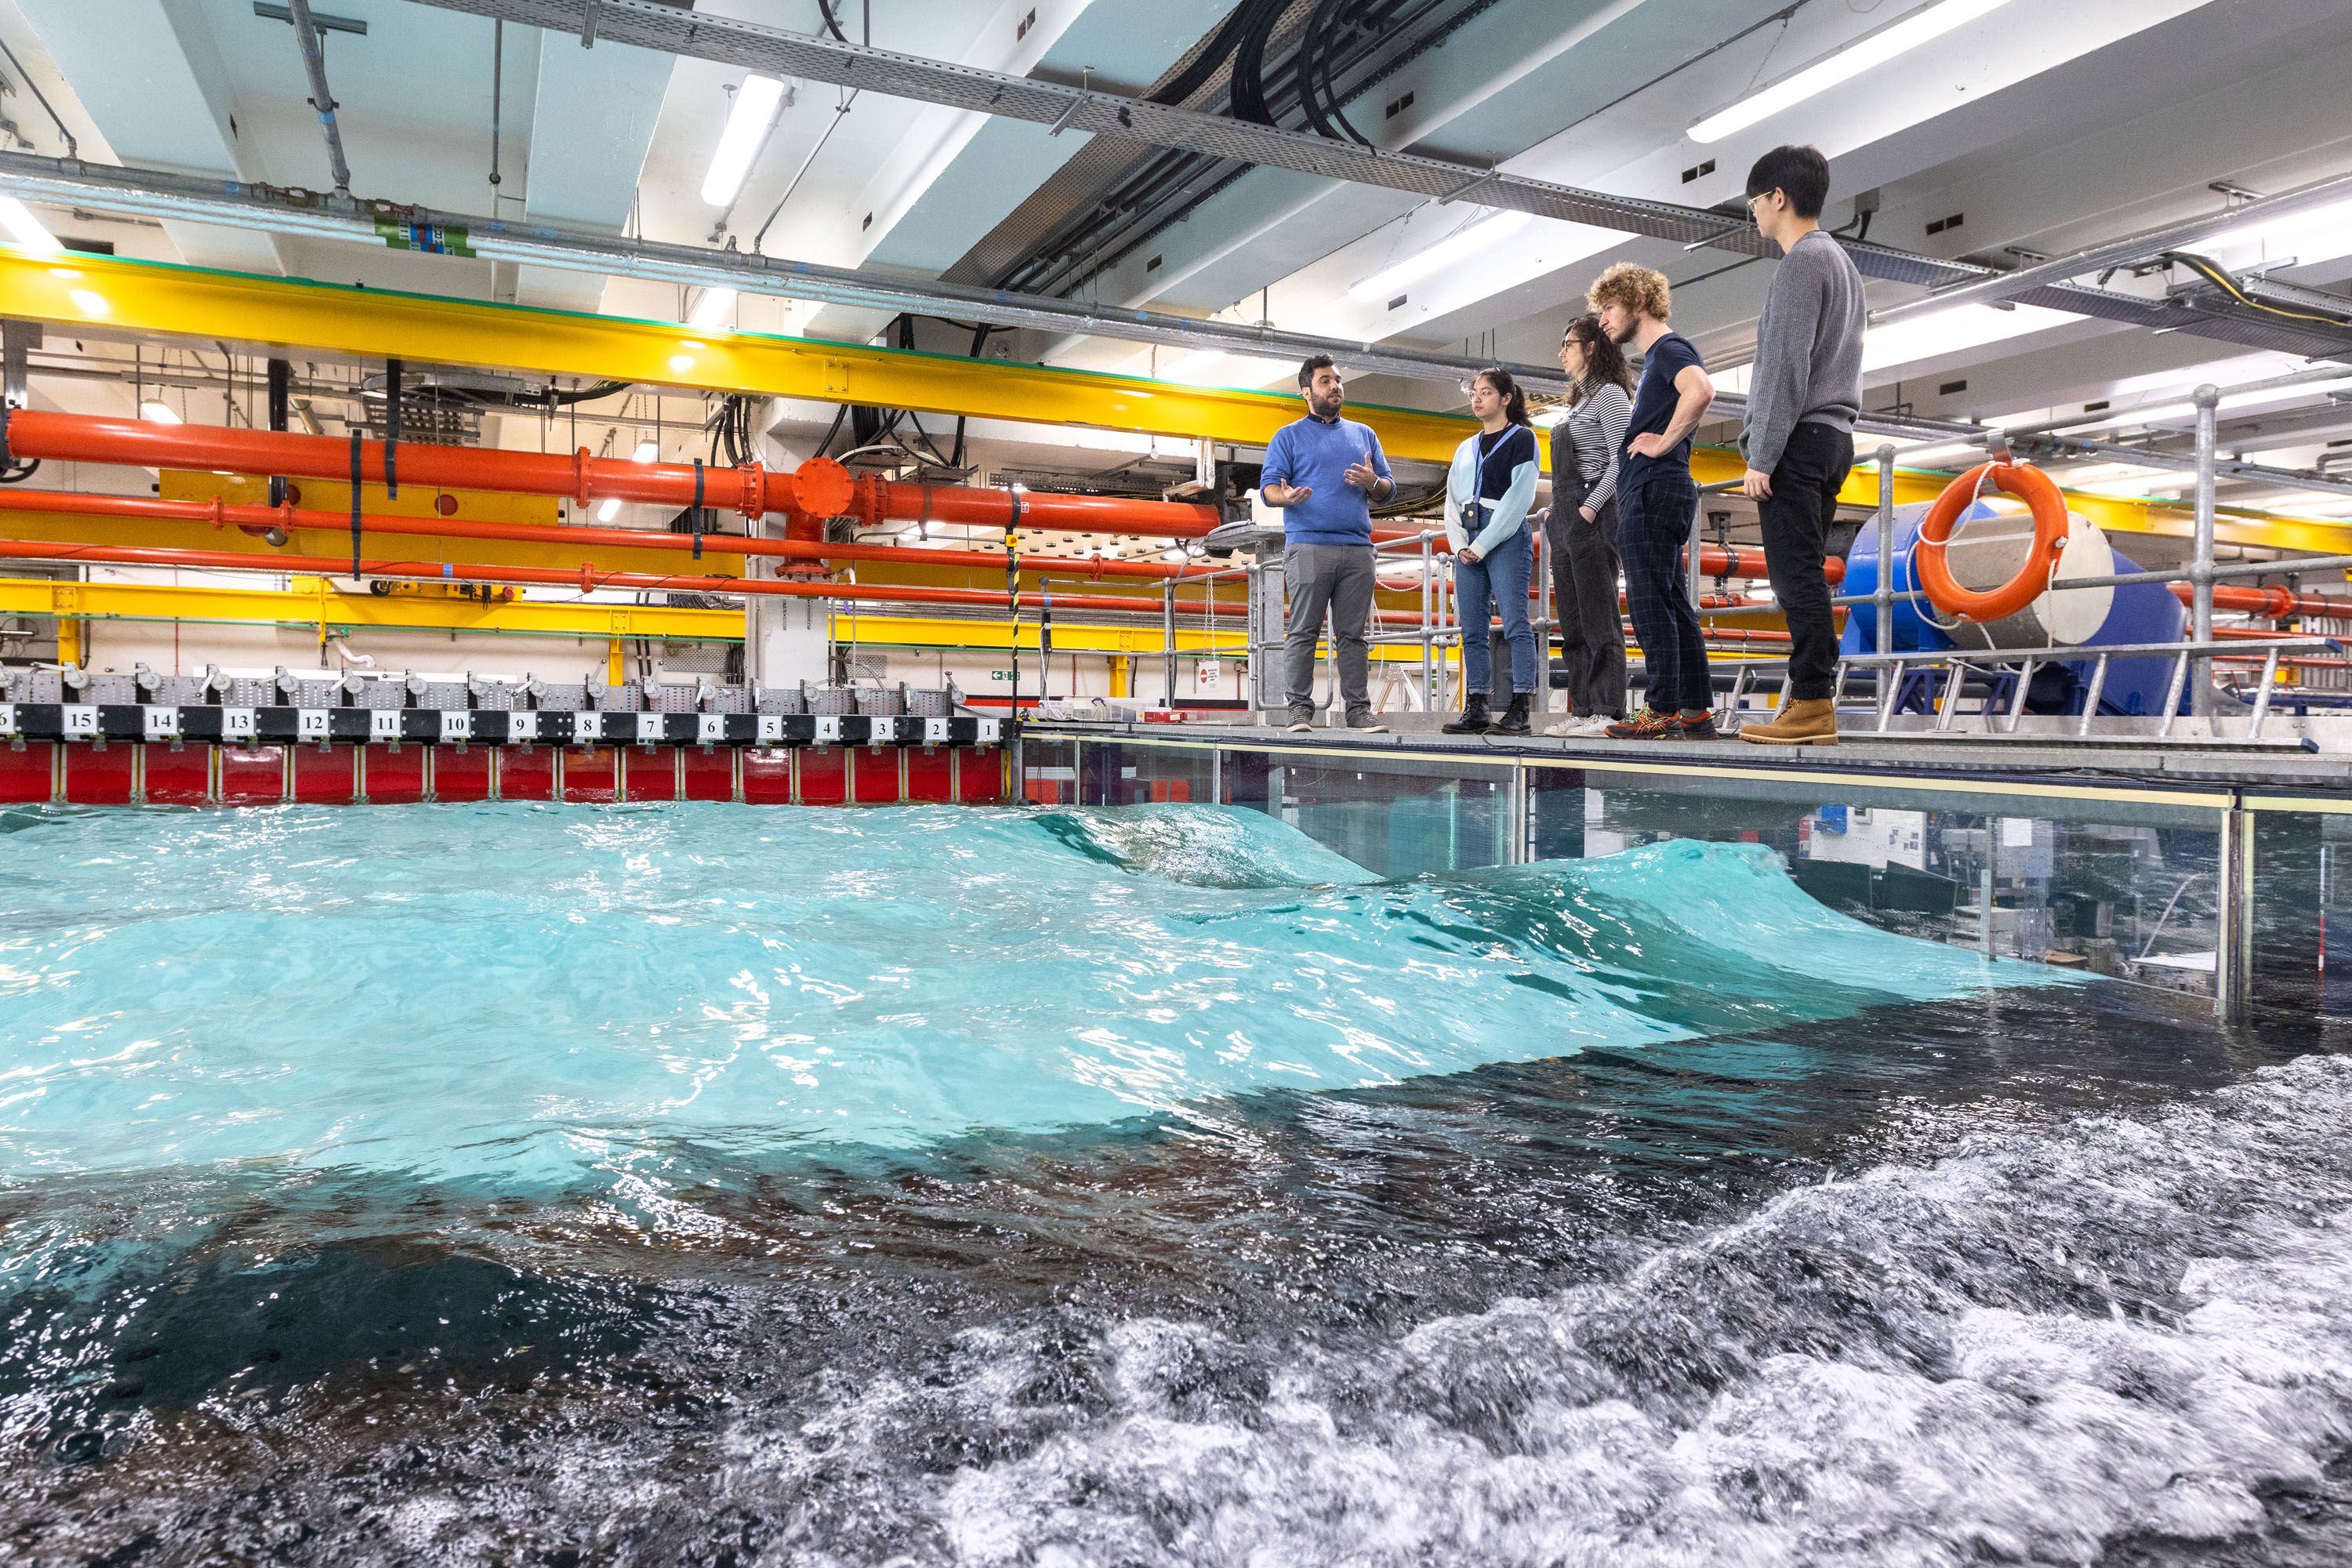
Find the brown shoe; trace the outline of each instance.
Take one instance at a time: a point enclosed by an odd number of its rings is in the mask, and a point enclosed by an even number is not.
[[[1831,699],[1790,700],[1772,721],[1745,724],[1738,731],[1740,739],[1763,744],[1793,745],[1837,745],[1839,738],[1835,709]]]

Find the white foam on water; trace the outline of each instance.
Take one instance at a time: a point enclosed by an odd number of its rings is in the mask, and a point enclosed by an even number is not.
[[[827,1415],[790,1433],[738,1431],[728,1487],[770,1496],[824,1479],[875,1489],[874,1506],[928,1520],[961,1563],[1355,1563],[1934,1565],[1997,1561],[2091,1563],[2119,1539],[2229,1542],[2261,1531],[2264,1491],[2313,1486],[2352,1426],[2352,1061],[2311,1057],[2186,1107],[1984,1142],[1927,1167],[1888,1166],[1789,1193],[1742,1222],[1657,1251],[1626,1277],[1433,1321],[1372,1347],[1242,1342],[1200,1323],[1102,1318],[1072,1344],[1068,1323],[967,1333],[947,1377],[891,1376],[841,1390]],[[984,1454],[950,1473],[909,1473],[898,1450],[916,1434],[971,1436]],[[1091,1395],[1071,1392],[1073,1365],[1092,1365]]]

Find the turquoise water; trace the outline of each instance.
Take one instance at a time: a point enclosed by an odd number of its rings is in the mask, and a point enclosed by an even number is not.
[[[903,1146],[983,1129],[1034,1132],[1165,1114],[1214,1122],[1225,1098],[1267,1088],[1357,1089],[1471,1068],[1848,1016],[1875,1005],[2046,982],[2051,973],[1883,933],[1832,912],[1800,892],[1769,849],[1677,842],[1603,858],[1384,883],[1262,813],[1196,806],[987,814],[938,806],[851,812],[701,805],[597,811],[511,805],[37,816],[0,841],[12,896],[0,931],[0,1173],[13,1175],[255,1160],[546,1189],[659,1170],[665,1182],[696,1179],[695,1154],[737,1157],[840,1142]]]
[[[1381,881],[1269,816],[1200,807],[987,811],[504,806],[0,815],[0,1554],[9,1563],[528,1564],[1473,1564],[1949,1568],[1981,1563],[2341,1564],[2352,1544],[2352,1060],[2308,1019],[2222,1032],[2201,1005],[1890,936],[1830,913],[1756,847],[1669,843],[1604,859]]]

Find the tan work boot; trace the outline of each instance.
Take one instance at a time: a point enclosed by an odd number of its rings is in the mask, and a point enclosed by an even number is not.
[[[1741,739],[1758,743],[1787,745],[1837,745],[1838,731],[1833,701],[1827,699],[1790,700],[1770,722],[1745,724],[1738,732]]]

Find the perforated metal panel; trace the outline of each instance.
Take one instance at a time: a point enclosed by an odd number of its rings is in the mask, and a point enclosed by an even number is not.
[[[394,680],[370,680],[360,686],[353,696],[353,705],[373,710],[396,710],[405,708],[407,696],[404,682]]]
[[[294,679],[278,682],[280,699],[295,708],[320,709],[337,706],[340,694],[340,680],[329,679]]]
[[[505,712],[515,710],[520,704],[523,689],[518,685],[502,681],[482,680],[475,683],[473,689],[473,705],[478,710]]]
[[[616,686],[595,685],[586,688],[589,703],[595,710],[612,712],[635,712],[644,710],[644,691],[637,682],[625,682]]]

